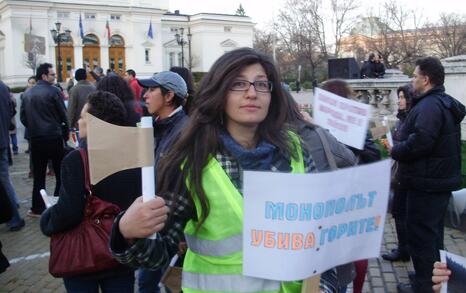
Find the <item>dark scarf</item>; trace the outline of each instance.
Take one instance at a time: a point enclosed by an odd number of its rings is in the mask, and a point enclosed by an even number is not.
[[[222,132],[220,135],[220,138],[224,146],[227,150],[239,163],[242,168],[246,170],[270,170],[272,162],[276,147],[273,145],[263,140],[259,142],[255,149],[250,150],[246,149],[238,143],[226,132]]]

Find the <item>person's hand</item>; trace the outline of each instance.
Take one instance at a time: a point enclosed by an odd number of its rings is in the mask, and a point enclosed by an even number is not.
[[[187,249],[187,243],[184,241],[183,241],[179,243],[178,248],[179,246],[178,255],[180,256],[184,255],[186,253]]]
[[[313,119],[311,115],[309,113],[305,111],[301,111],[301,116],[302,114],[303,119],[310,123],[313,123]]]
[[[137,198],[124,214],[119,223],[119,229],[124,238],[131,241],[136,238],[146,238],[163,229],[169,210],[165,203],[164,199],[160,197],[157,197],[146,202],[143,202],[142,196]]]
[[[441,286],[442,286],[442,282],[444,282],[448,281],[450,274],[451,276],[451,271],[449,270],[448,269],[446,264],[444,263],[439,262],[435,262],[433,272],[432,281],[434,284],[432,289],[436,292],[440,292]]]
[[[388,139],[384,138],[385,139],[380,139],[381,143],[383,146],[389,153],[390,155],[392,148],[393,147],[389,144]]]

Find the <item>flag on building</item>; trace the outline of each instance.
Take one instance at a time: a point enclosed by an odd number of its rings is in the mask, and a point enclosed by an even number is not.
[[[110,27],[109,22],[107,19],[106,23],[107,37],[109,41],[111,38],[111,31]]]
[[[150,20],[150,23],[147,35],[149,38],[153,39],[153,32],[152,27],[152,23]]]
[[[80,36],[82,40],[84,37],[84,32],[83,27],[81,14],[80,13],[79,20],[79,26]]]

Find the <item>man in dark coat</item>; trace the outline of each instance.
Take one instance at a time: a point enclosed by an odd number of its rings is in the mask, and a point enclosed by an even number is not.
[[[412,107],[405,121],[404,127],[400,136],[401,142],[394,146],[391,152],[392,157],[399,162],[399,179],[402,186],[407,189],[407,212],[408,248],[412,258],[415,270],[414,284],[398,284],[398,292],[405,292],[428,293],[433,292],[431,279],[433,263],[439,259],[439,249],[443,249],[444,225],[444,218],[452,191],[459,189],[462,185],[461,170],[461,162],[460,123],[466,114],[466,109],[462,104],[445,93],[444,82],[444,69],[438,58],[428,57],[417,61],[412,82],[414,90],[419,95],[413,99]]]
[[[10,106],[10,94],[6,85],[0,80],[0,183],[4,189],[9,199],[9,204],[11,208],[12,217],[7,224],[11,232],[12,231],[17,231],[24,227],[25,223],[23,219],[19,216],[17,197],[9,176],[8,154],[9,142],[9,126],[11,122],[12,112]]]
[[[52,160],[54,170],[56,177],[55,196],[58,196],[60,184],[60,165],[64,155],[64,141],[68,140],[69,131],[65,105],[60,91],[57,87],[53,86],[56,74],[51,64],[45,63],[38,67],[36,75],[38,81],[36,85],[24,93],[24,111],[21,112],[21,120],[28,128],[31,144],[31,151],[33,166],[33,176],[34,178],[31,210],[28,213],[29,216],[36,217],[40,215],[46,207],[40,195],[40,190],[45,188],[45,178],[48,159]]]
[[[361,73],[360,74],[362,79],[371,78],[383,78],[385,73],[385,67],[383,63],[381,61],[380,55],[377,53],[370,53],[367,61],[365,61],[361,69]]]
[[[77,128],[77,122],[79,119],[81,111],[87,101],[87,98],[90,93],[96,90],[93,84],[86,80],[87,74],[85,69],[81,68],[75,71],[75,79],[77,80],[77,84],[73,86],[69,92],[68,116],[69,126],[73,128]]]

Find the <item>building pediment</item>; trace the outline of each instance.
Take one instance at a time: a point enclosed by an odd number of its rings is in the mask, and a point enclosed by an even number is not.
[[[178,48],[181,46],[177,43],[176,39],[174,39],[170,41],[163,44],[164,47],[167,48]]]
[[[220,43],[221,46],[227,48],[234,48],[238,46],[236,42],[230,39],[228,39]]]

